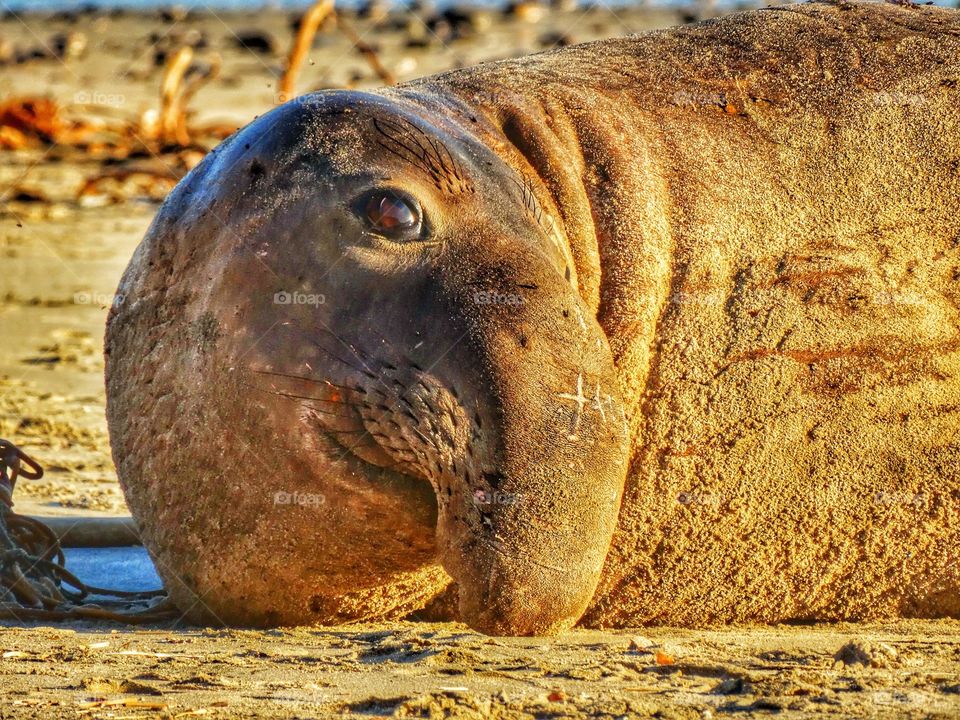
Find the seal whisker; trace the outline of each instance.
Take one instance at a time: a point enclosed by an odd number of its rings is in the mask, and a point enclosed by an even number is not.
[[[319,328],[319,329],[332,337],[352,352],[363,365],[365,370],[372,372],[372,371],[364,360],[371,360],[370,354],[345,340],[332,330],[325,326]]]
[[[341,400],[331,400],[317,397],[293,394],[280,391],[270,390],[249,385],[246,386],[252,389],[293,400],[302,400],[314,402],[320,402],[344,406],[345,407],[363,407],[362,403],[354,403]],[[318,409],[318,411],[337,415],[342,414],[332,411],[323,411]]]
[[[355,371],[363,374],[369,378],[375,380],[380,378],[361,361],[361,366],[359,367],[345,360],[312,338],[305,332],[301,332],[301,335],[317,349],[322,351],[335,360]]]
[[[411,151],[434,169],[437,169],[429,162],[435,159],[418,135],[428,137],[415,124],[403,118],[397,118],[403,124],[402,126],[389,120],[383,121],[386,126],[393,124],[396,128],[398,133],[403,133],[403,139],[409,139],[419,150],[419,154],[415,149]],[[408,147],[396,139],[396,136],[388,136],[393,140],[406,147]]]
[[[393,154],[401,159],[418,167],[429,175],[431,174],[430,169],[418,161],[412,160],[388,145],[378,141],[377,145],[379,145],[389,152]]]
[[[452,158],[448,149],[445,144],[436,139],[425,136],[427,141],[436,155],[443,169],[450,175],[459,180],[458,170],[455,161],[449,166],[443,156],[443,152],[446,152],[447,156]]]
[[[240,381],[240,384],[252,390],[263,392],[267,394],[292,400],[304,400],[312,402],[324,402],[343,406],[349,408],[355,408],[364,407],[360,404],[341,401],[329,400],[308,396],[302,396],[269,389]],[[304,407],[321,414],[344,418],[344,413],[339,411],[322,409],[302,402],[296,402],[298,406]]]
[[[446,189],[452,192],[462,191],[467,184],[455,160],[452,167],[446,162],[440,147],[452,158],[452,154],[445,145],[408,120],[403,120],[405,127],[399,126],[388,121],[373,119],[374,127],[389,140],[402,148],[416,159],[412,162],[425,171],[437,184],[441,177],[445,180]],[[406,160],[400,152],[378,141],[381,146]],[[392,124],[395,135],[387,131]],[[414,144],[416,149],[407,144],[404,139]]]
[[[408,353],[402,350],[394,343],[389,340],[384,334],[374,327],[367,328],[373,333],[377,335],[379,339],[397,354],[398,358],[418,371],[423,372],[423,368],[411,359]]]
[[[406,121],[407,125],[411,128],[416,135],[424,139],[433,151],[430,157],[436,161],[439,166],[446,174],[459,182],[464,185],[464,179],[460,172],[460,169],[446,145],[438,138],[432,136],[427,133],[421,128],[409,121]],[[451,161],[452,165],[448,165],[440,149],[446,152]],[[414,136],[413,140],[423,147],[422,142]],[[428,152],[425,147],[423,152]]]
[[[326,379],[320,380],[306,376],[284,373],[273,371],[257,370],[251,369],[250,371],[254,373],[304,381],[316,384],[321,384],[330,386],[347,391],[358,391],[357,388],[351,387],[344,385],[338,384]]]

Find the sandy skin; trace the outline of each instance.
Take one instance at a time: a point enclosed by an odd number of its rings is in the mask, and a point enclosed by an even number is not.
[[[958,464],[957,177],[953,164],[928,159],[956,155],[957,12],[864,4],[813,4],[739,14],[686,29],[591,44],[442,75],[374,94],[325,92],[302,97],[255,121],[214,151],[170,196],[126,271],[107,329],[108,416],[121,483],[167,584],[184,610],[199,596],[221,622],[264,625],[389,616],[424,603],[450,576],[457,585],[458,618],[490,634],[553,634],[583,620],[592,624],[762,622],[960,615]],[[918,182],[925,190],[907,197],[891,189]],[[239,482],[255,466],[265,485]],[[889,100],[917,97],[921,112]]]

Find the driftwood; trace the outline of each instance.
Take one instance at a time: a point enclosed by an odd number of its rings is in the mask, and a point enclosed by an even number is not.
[[[135,546],[141,545],[138,529],[132,517],[88,517],[84,518],[66,517],[34,517],[30,519],[43,524],[53,532],[61,547],[75,548]]]
[[[278,87],[278,99],[282,102],[293,97],[296,80],[305,59],[309,51],[318,28],[323,22],[334,10],[334,0],[319,0],[306,13],[303,17],[290,52],[285,70]]]
[[[278,86],[278,102],[284,102],[295,96],[295,84],[303,64],[308,54],[314,38],[321,25],[329,19],[365,58],[371,68],[384,83],[391,85],[396,82],[396,77],[381,61],[375,49],[363,40],[350,23],[335,11],[334,0],[318,0],[305,14],[302,19],[289,54],[285,70]]]
[[[183,147],[191,143],[191,137],[187,122],[187,107],[190,100],[200,87],[219,75],[220,65],[219,56],[214,55],[208,65],[203,68],[192,66],[193,50],[188,46],[182,46],[172,55],[165,68],[161,86],[161,107],[159,121],[159,137],[162,142]]]

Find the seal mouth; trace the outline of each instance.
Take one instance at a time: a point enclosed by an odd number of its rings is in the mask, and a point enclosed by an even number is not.
[[[369,430],[364,429],[350,446],[337,437],[337,431],[325,427],[321,419],[308,412],[307,417],[310,424],[310,429],[315,435],[318,447],[313,450],[324,454],[334,463],[347,462],[365,478],[371,482],[376,482],[378,478],[382,479],[385,475],[394,480],[401,480],[430,488],[429,481],[410,472],[405,472],[401,463],[381,464],[365,457],[356,452],[356,446],[368,437],[380,446]],[[429,495],[435,511],[437,506],[436,496],[432,491]]]
[[[301,421],[307,430],[307,441],[299,446],[284,446],[283,451],[296,455],[306,450],[310,454],[324,456],[330,464],[347,463],[355,475],[373,482],[387,478],[393,481],[430,488],[429,480],[404,470],[408,466],[390,457],[388,449],[375,437],[376,433],[364,425],[361,419],[351,416],[350,409],[355,403],[342,397],[339,390],[335,399],[309,393],[263,386],[253,381],[247,384],[250,388],[294,404],[298,408]],[[334,388],[346,387],[304,376],[284,374],[248,365],[247,370],[252,376],[271,376],[288,380]],[[436,515],[438,501],[434,492],[425,494],[432,503],[431,512]],[[316,405],[336,402],[339,411],[330,411]],[[349,427],[338,429],[330,426],[332,419]],[[354,438],[348,442],[341,437]],[[362,448],[366,453],[357,452]]]
[[[321,423],[314,418],[313,429],[321,440],[333,451],[331,455],[339,453],[333,460],[342,461],[349,457],[351,464],[357,465],[364,470],[365,476],[369,478],[384,473],[430,487],[430,483],[425,479],[399,469],[397,465],[380,465],[364,458],[355,452],[353,448],[345,445],[330,431],[322,427]],[[435,509],[437,505],[435,495],[431,493]]]

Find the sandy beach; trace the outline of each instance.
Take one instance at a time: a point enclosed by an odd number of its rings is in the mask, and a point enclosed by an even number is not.
[[[82,627],[5,630],[0,667],[6,717],[184,717],[195,716],[234,717],[596,718],[829,717],[950,718],[958,713],[960,646],[955,623],[918,622],[879,626],[783,627],[730,631],[649,629],[633,633],[580,630],[557,638],[491,639],[455,625],[398,624],[258,632],[185,629],[176,632]],[[869,648],[867,665],[834,660],[834,654],[853,640]],[[848,649],[844,655],[849,661],[858,655]]]
[[[0,717],[462,717],[466,718],[665,717],[957,717],[960,713],[960,621],[942,620],[860,625],[798,625],[755,628],[579,630],[552,639],[492,639],[453,624],[405,623],[252,631],[174,627],[130,628],[84,622],[60,627],[8,622],[0,628]],[[111,458],[104,414],[102,339],[104,322],[121,273],[167,191],[223,134],[275,106],[296,13],[276,10],[251,13],[197,11],[186,13],[80,13],[38,16],[5,14],[0,21],[0,102],[51,99],[61,138],[77,136],[76,143],[0,134],[0,434],[32,454],[48,471],[42,480],[17,484],[16,511],[33,516],[127,516]],[[521,5],[509,14],[491,9],[439,16],[428,11],[387,13],[374,4],[368,12],[343,16],[367,48],[362,53],[343,31],[321,30],[297,81],[297,93],[322,88],[371,88],[383,84],[370,56],[399,81],[489,60],[675,24],[692,19],[683,9],[558,9]],[[195,74],[212,76],[191,97],[189,123],[198,135],[190,147],[168,150],[144,137],[159,108],[164,66],[178,48],[189,46]]]

